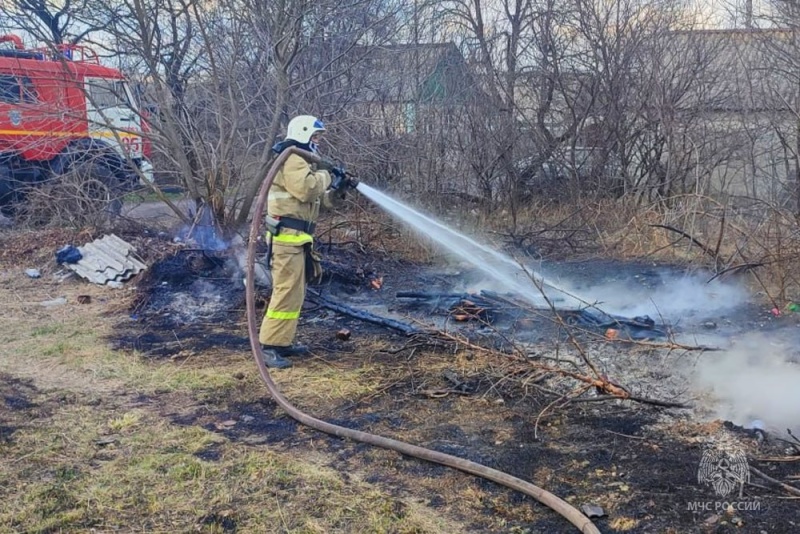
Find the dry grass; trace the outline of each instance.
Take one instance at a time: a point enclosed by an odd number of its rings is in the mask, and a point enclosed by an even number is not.
[[[86,162],[76,169],[52,181],[28,189],[24,200],[19,207],[19,212],[16,218],[18,222],[29,227],[59,227],[68,226],[78,229],[88,226],[102,227],[112,225],[114,220],[113,212],[118,214],[125,193],[115,186],[116,178],[105,176],[108,170],[99,175],[95,173],[91,162]]]
[[[565,205],[534,205],[518,216],[518,222],[512,233],[509,217],[497,216],[486,218],[493,223],[495,232],[518,245],[560,245],[548,249],[554,256],[590,254],[598,257],[624,259],[644,259],[701,266],[725,276],[744,274],[736,268],[751,264],[759,266],[747,271],[744,278],[755,290],[763,293],[768,301],[779,307],[800,299],[800,224],[794,213],[779,207],[762,203],[743,207],[735,207],[704,196],[688,195],[674,198],[667,204],[640,206],[623,199]]]
[[[12,269],[19,269],[21,273],[25,268],[32,267],[43,269],[49,267],[51,271],[56,266],[54,260],[56,251],[64,245],[70,243],[81,244],[92,240],[96,236],[93,229],[79,231],[61,228],[51,228],[43,230],[26,230],[8,231],[0,233],[0,266],[6,266]]]
[[[150,361],[137,354],[111,351],[105,339],[120,318],[106,314],[109,306],[129,295],[77,281],[59,284],[48,277],[30,281],[16,269],[0,273],[0,296],[7,305],[0,311],[0,373],[9,398],[22,394],[29,409],[7,411],[1,425],[13,434],[0,443],[0,531],[25,532],[145,531],[150,532],[222,532],[233,523],[242,532],[455,532],[464,528],[421,502],[400,500],[384,487],[336,471],[326,456],[273,450],[268,446],[236,443],[197,424],[178,425],[162,411],[181,412],[187,405],[226,399],[263,399],[265,395],[247,355],[203,353],[180,361]],[[279,376],[280,382],[306,405],[324,405],[334,399],[368,394],[382,383],[377,371],[369,366],[338,370],[323,364],[300,367]],[[131,404],[140,395],[152,395],[176,403],[167,407]],[[38,303],[63,295],[68,304],[47,308]],[[77,304],[76,294],[90,294],[91,304]],[[217,459],[205,460],[201,451],[213,449]]]
[[[447,524],[422,507],[397,518],[395,499],[366,483],[344,479],[340,473],[326,466],[324,458],[300,457],[263,448],[244,448],[199,427],[177,427],[154,414],[142,410],[117,417],[102,409],[74,406],[15,434],[15,443],[7,450],[0,468],[7,483],[1,492],[5,506],[0,515],[0,530],[35,532],[60,530],[78,532],[90,527],[102,531],[118,530],[158,532],[195,531],[211,532],[222,531],[226,519],[233,520],[242,532],[440,532],[447,531]],[[197,454],[214,447],[220,459],[208,462]]]
[[[177,425],[165,412],[166,407],[134,404],[131,399],[142,394],[160,397],[175,414],[206,404],[263,400],[266,394],[254,372],[250,356],[211,351],[174,361],[150,361],[137,354],[111,351],[105,340],[120,318],[108,314],[109,309],[124,310],[132,296],[76,281],[59,284],[50,278],[53,246],[45,244],[0,259],[0,296],[6,304],[0,311],[0,371],[5,387],[15,387],[19,379],[33,381],[27,400],[34,408],[11,411],[1,425],[14,430],[9,439],[0,442],[0,531],[27,532],[143,531],[154,532],[221,532],[232,522],[243,532],[460,532],[468,529],[475,510],[487,507],[497,512],[495,531],[514,531],[504,523],[511,519],[531,521],[531,507],[511,505],[508,498],[493,496],[480,485],[450,470],[435,478],[418,477],[413,484],[418,493],[432,492],[444,497],[447,513],[421,500],[398,498],[391,485],[371,482],[357,467],[347,473],[334,468],[324,449],[304,449],[301,455],[268,446],[237,443],[197,422]],[[580,238],[594,241],[599,252],[620,257],[653,257],[706,262],[705,254],[650,224],[671,224],[716,247],[720,229],[724,230],[718,251],[728,262],[772,253],[770,269],[785,268],[784,287],[794,282],[791,260],[795,254],[790,221],[777,214],[752,222],[726,217],[725,226],[713,210],[694,203],[672,211],[652,210],[630,213],[612,204],[582,207]],[[451,368],[464,377],[480,371],[490,377],[493,363],[482,355],[463,351],[451,356],[416,354],[424,365],[398,356],[390,360],[381,356],[382,343],[360,343],[358,354],[334,364],[317,358],[277,375],[279,385],[293,401],[317,415],[345,400],[366,403],[395,382],[413,377],[417,386]],[[449,398],[446,414],[436,402],[405,400],[407,428],[398,437],[417,443],[424,432],[456,422],[466,432],[490,431],[498,443],[508,439],[513,411],[489,395],[470,399]],[[437,257],[433,250],[381,215],[365,211],[347,222],[356,234],[348,234],[344,226],[333,229],[337,240],[353,240],[391,255],[431,261]],[[565,231],[564,219],[575,211],[564,207],[538,211],[536,219],[515,230],[555,240]],[[389,452],[370,449],[362,455],[382,472],[401,472],[402,460]],[[531,479],[547,487],[557,476],[551,469],[530,470]],[[42,279],[29,281],[21,272],[28,266],[48,266]],[[625,501],[627,493],[621,489],[601,503],[612,508]],[[67,305],[46,308],[39,303],[64,295]],[[619,517],[617,530],[636,529],[635,520]],[[77,305],[77,294],[90,294],[91,304]],[[749,240],[745,236],[754,228],[760,237]],[[204,459],[207,450],[215,451],[216,460]],[[53,244],[66,236],[53,235]]]

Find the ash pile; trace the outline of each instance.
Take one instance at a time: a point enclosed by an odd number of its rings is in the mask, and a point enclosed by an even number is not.
[[[212,251],[187,247],[154,264],[139,283],[137,299],[132,311],[126,334],[116,339],[117,348],[137,351],[152,356],[174,356],[181,353],[189,354],[213,347],[223,347],[235,350],[245,349],[249,346],[244,327],[238,329],[231,326],[242,323],[245,312],[245,296],[242,271],[236,256],[231,250]],[[240,335],[232,334],[238,330]]]
[[[194,249],[180,251],[153,266],[149,274],[140,285],[141,299],[135,311],[142,319],[172,327],[194,324],[209,324],[230,320],[244,308],[245,295],[241,271],[235,259],[222,253],[215,253]]]

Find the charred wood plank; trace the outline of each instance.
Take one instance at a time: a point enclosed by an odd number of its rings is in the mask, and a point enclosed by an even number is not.
[[[496,303],[500,303],[521,310],[525,310],[540,309],[530,304],[516,301],[511,295],[504,295],[488,290],[481,290],[480,296]]]
[[[412,325],[393,319],[379,316],[375,314],[332,301],[309,288],[307,291],[309,296],[309,300],[320,306],[338,313],[358,319],[362,321],[378,325],[395,330],[399,331],[406,335],[411,335],[423,333],[423,330]]]
[[[641,340],[664,339],[668,337],[668,333],[662,325],[656,325],[655,321],[648,316],[641,316],[630,318],[610,314],[601,311],[584,308],[579,310],[557,311],[558,315],[568,324],[574,324],[597,330],[617,329],[624,333],[624,337],[634,340]]]
[[[396,298],[403,298],[425,300],[431,300],[443,298],[455,298],[459,299],[464,298],[468,298],[472,295],[465,293],[431,292],[407,291],[396,292]]]
[[[429,302],[433,302],[438,306],[447,309],[451,308],[465,301],[483,308],[493,308],[492,303],[488,300],[477,294],[463,293],[435,292],[402,291],[395,294],[396,298],[419,300]]]
[[[555,305],[555,303],[564,302],[564,298],[556,296],[547,296],[547,300],[543,294],[542,297],[542,305],[537,305],[527,301],[519,300],[514,295],[508,294],[502,294],[488,290],[481,290],[480,295],[485,298],[497,302],[506,304],[512,307],[524,310],[550,310],[553,308],[548,304],[548,300]]]

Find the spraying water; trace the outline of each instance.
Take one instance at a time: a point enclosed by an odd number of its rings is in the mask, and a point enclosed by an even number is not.
[[[558,299],[565,302],[559,306],[579,306],[589,304],[587,300],[580,298],[569,291],[546,280],[539,274],[523,266],[517,261],[460,233],[369,186],[362,183],[358,185],[358,191],[381,207],[440,245],[456,256],[468,262],[495,281],[501,284],[507,291],[512,292],[535,305],[542,305],[547,288],[559,292]],[[546,295],[552,301],[555,295]]]
[[[784,345],[757,336],[745,339],[728,351],[704,357],[696,367],[687,370],[686,375],[698,393],[716,398],[710,405],[713,414],[742,425],[761,424],[774,431],[793,427],[797,430],[800,399],[796,385],[800,379],[799,357],[788,342]],[[539,274],[521,266],[517,261],[472,239],[362,183],[358,188],[361,193],[390,213],[460,258],[473,265],[490,278],[531,303],[539,306],[544,302],[541,288],[549,293],[553,290],[569,305],[586,306],[590,302],[546,280]],[[592,288],[593,294],[599,291],[604,300],[615,300],[622,310],[635,313],[650,310],[643,308],[655,298],[666,303],[663,310],[683,317],[691,312],[703,317],[722,307],[727,309],[747,300],[743,289],[736,286],[713,285],[693,278],[677,278],[668,281],[659,295],[649,295],[644,290],[632,291],[629,283]],[[764,348],[771,345],[775,350],[765,355]],[[713,298],[717,292],[722,298]]]

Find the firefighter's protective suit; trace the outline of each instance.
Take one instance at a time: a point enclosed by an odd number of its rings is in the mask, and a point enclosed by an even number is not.
[[[339,197],[335,191],[328,190],[331,183],[330,174],[324,170],[316,170],[303,158],[294,154],[289,156],[281,169],[276,175],[268,196],[268,215],[274,218],[308,222],[306,231],[282,226],[278,234],[272,236],[272,295],[261,327],[259,339],[262,345],[272,347],[290,347],[294,341],[301,309],[305,296],[306,282],[322,276],[319,257],[313,249],[313,229],[319,214],[320,206],[333,207]]]

